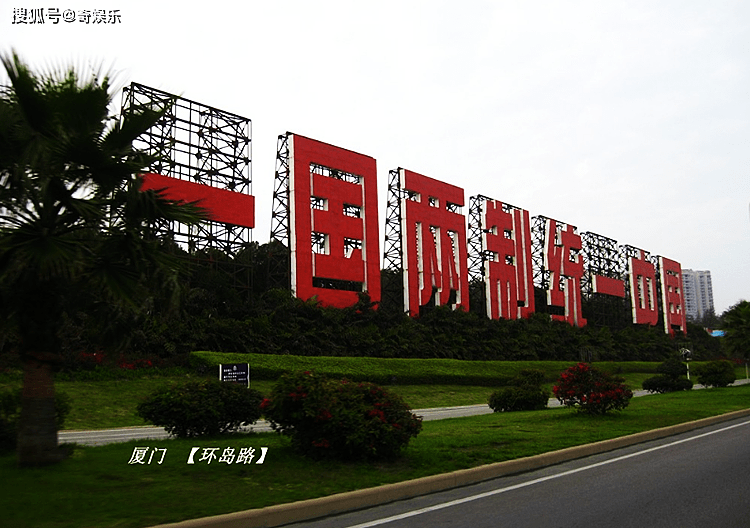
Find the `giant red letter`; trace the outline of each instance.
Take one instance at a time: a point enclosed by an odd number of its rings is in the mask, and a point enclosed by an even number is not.
[[[583,265],[581,238],[577,233],[575,227],[569,224],[564,224],[551,219],[546,219],[544,255],[544,266],[550,273],[549,289],[547,291],[548,305],[553,306],[563,307],[566,315],[552,315],[553,319],[566,321],[572,325],[581,327],[586,325],[586,320],[582,317],[581,296],[581,281],[584,272]]]
[[[468,309],[468,289],[467,250],[465,217],[457,210],[464,205],[463,189],[399,168],[400,186],[407,196],[401,198],[402,242],[404,277],[404,308],[413,314],[418,314],[420,306],[427,305],[433,296],[435,305],[450,305],[454,308]]]
[[[662,302],[662,310],[664,322],[665,332],[674,335],[675,330],[686,333],[686,316],[682,291],[682,280],[681,267],[679,263],[663,257],[658,257],[660,274]]]
[[[380,281],[376,162],[373,158],[297,135],[289,134],[290,162],[290,220],[291,282],[294,296],[306,300],[314,296],[326,306],[347,307],[356,303],[360,292],[367,292],[374,303],[380,300]]]
[[[658,314],[656,296],[656,275],[654,265],[648,260],[645,251],[629,247],[635,250],[636,255],[627,255],[631,304],[634,324],[643,324],[656,325],[658,321]]]
[[[531,259],[531,237],[528,211],[505,205],[501,202],[489,199],[484,202],[485,206],[482,218],[483,249],[492,257],[485,260],[485,292],[487,316],[493,319],[503,318],[508,319],[516,319],[529,316],[534,310],[534,295]]]

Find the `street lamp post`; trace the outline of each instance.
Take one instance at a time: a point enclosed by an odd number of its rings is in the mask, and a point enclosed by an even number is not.
[[[685,348],[681,348],[683,349],[680,349],[680,355],[681,353],[683,359],[686,363],[687,369],[687,379],[690,380],[689,361],[692,354],[690,350]]]

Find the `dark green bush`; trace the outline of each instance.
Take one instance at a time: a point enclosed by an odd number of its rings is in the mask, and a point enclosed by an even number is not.
[[[723,360],[709,362],[703,365],[699,365],[696,369],[697,379],[699,383],[707,387],[725,387],[735,382],[736,378],[733,364],[729,361]]]
[[[549,397],[549,391],[540,387],[505,387],[491,394],[489,400],[489,405],[494,412],[509,411],[538,410],[546,408]]]
[[[542,385],[544,378],[544,372],[537,369],[524,369],[511,382],[512,386],[499,389],[490,395],[488,404],[494,412],[532,410],[538,410],[546,408],[550,394]]]
[[[302,373],[286,374],[277,382],[269,399],[264,400],[262,407],[273,428],[281,434],[289,436],[295,449],[304,455],[316,458],[335,458],[347,460],[362,459],[381,459],[395,457],[421,429],[421,419],[413,414],[401,398],[371,383],[359,383],[326,378],[307,371]]]
[[[680,358],[676,357],[671,357],[660,364],[657,368],[657,372],[666,376],[672,379],[677,379],[687,375],[687,368]]]
[[[213,435],[235,430],[244,425],[252,424],[261,417],[260,405],[263,397],[258,391],[237,384],[215,381],[202,380],[179,385],[163,387],[153,393],[136,407],[138,415],[148,422],[163,427],[169,433],[182,438],[206,435]]]
[[[660,374],[656,376],[648,378],[642,382],[642,386],[644,390],[655,393],[663,393],[687,390],[691,390],[693,386],[693,382],[685,377],[687,372],[687,367],[678,357],[672,357],[661,363],[656,369]]]
[[[667,375],[661,374],[644,380],[642,386],[644,390],[654,393],[666,393],[687,390],[691,390],[693,386],[693,381],[686,378],[673,378]]]
[[[22,389],[0,391],[0,452],[13,450],[16,446],[19,422],[21,413]],[[70,397],[64,393],[56,392],[55,397],[56,425],[58,430],[62,428],[65,420],[71,409],[70,401]]]

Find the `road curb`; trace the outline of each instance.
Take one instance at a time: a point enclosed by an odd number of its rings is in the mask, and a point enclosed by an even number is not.
[[[523,458],[386,485],[291,503],[156,526],[151,528],[270,528],[360,509],[471,484],[490,479],[528,471],[644,442],[662,438],[750,415],[750,408],[717,416],[626,436]]]

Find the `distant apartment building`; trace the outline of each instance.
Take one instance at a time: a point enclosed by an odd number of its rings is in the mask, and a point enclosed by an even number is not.
[[[714,308],[711,276],[710,271],[696,271],[688,269],[682,269],[683,295],[685,305],[686,315],[687,319],[696,320],[702,318],[705,313]]]

